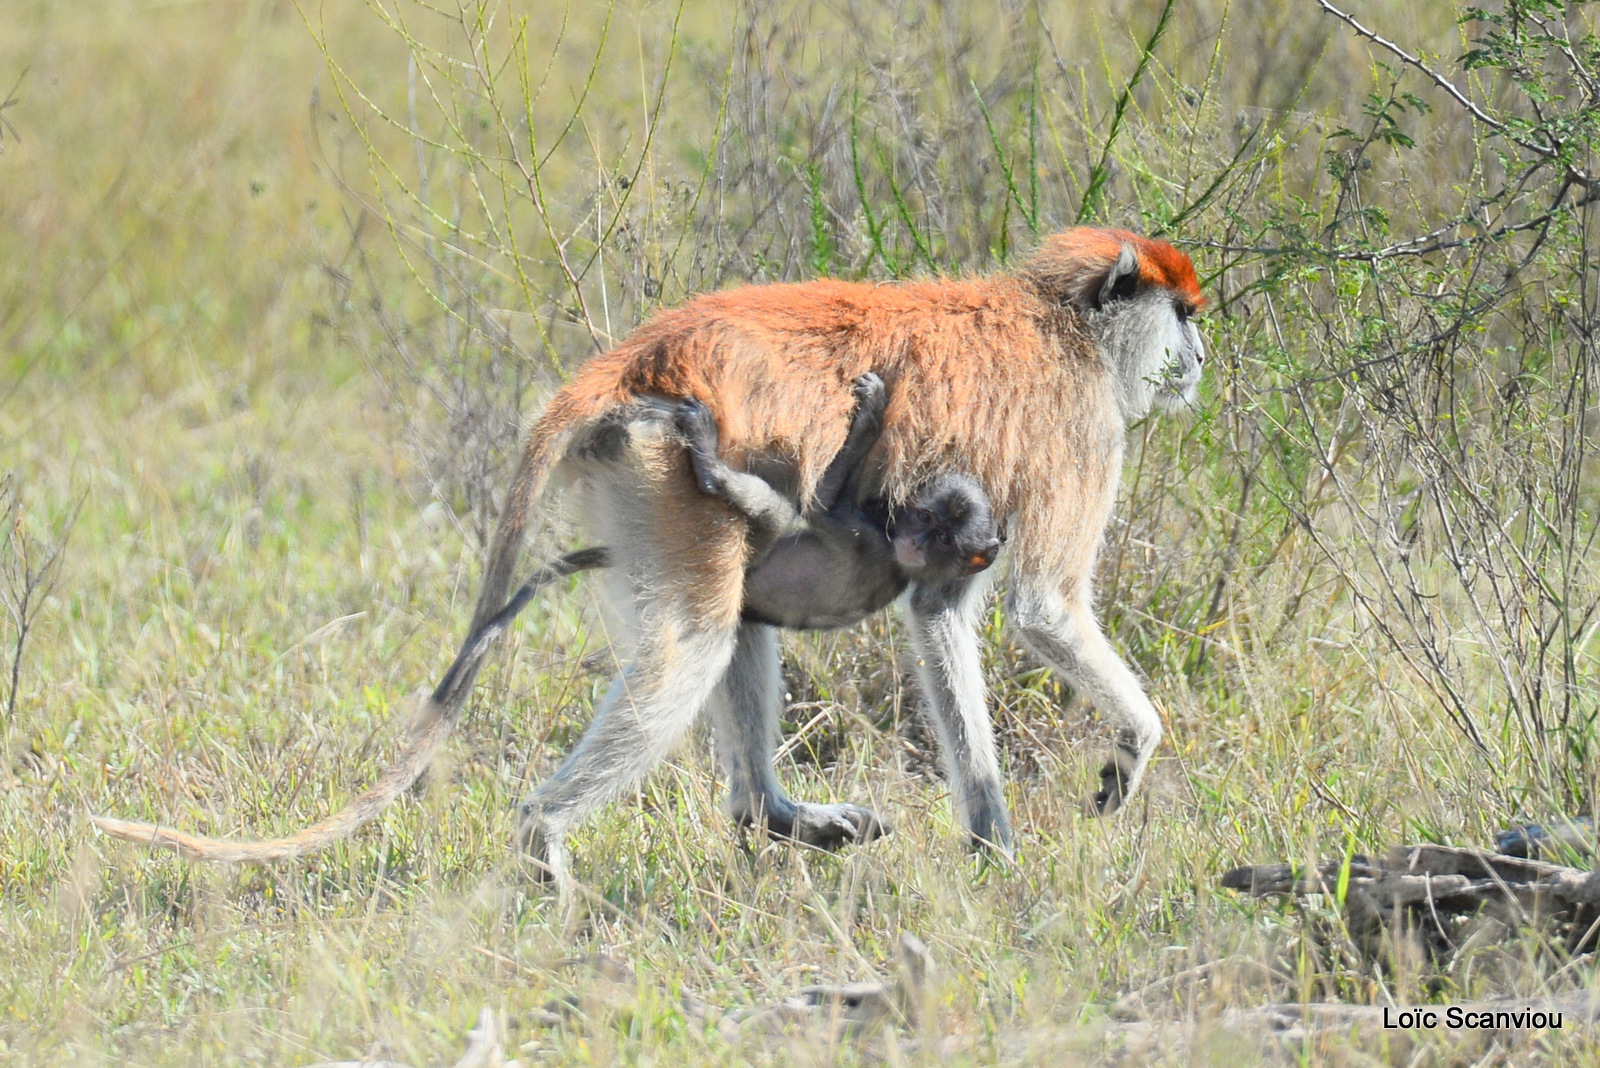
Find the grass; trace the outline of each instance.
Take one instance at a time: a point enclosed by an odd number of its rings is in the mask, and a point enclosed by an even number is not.
[[[900,932],[917,932],[939,962],[938,1021],[956,1062],[1070,1063],[1112,1057],[1111,1008],[1198,1026],[1198,1046],[1153,1054],[1175,1064],[1257,1057],[1216,1023],[1228,1009],[1288,999],[1390,1003],[1532,996],[1590,985],[1593,967],[1526,933],[1431,966],[1401,953],[1381,967],[1346,952],[1333,907],[1246,902],[1214,887],[1238,863],[1326,858],[1415,839],[1480,845],[1503,822],[1592,805],[1593,469],[1586,452],[1593,343],[1592,214],[1558,206],[1537,246],[1525,230],[1416,259],[1373,252],[1442,224],[1470,237],[1539,216],[1544,169],[1494,202],[1516,152],[1310,4],[1146,4],[982,16],[949,9],[471,6],[453,22],[409,5],[261,3],[13,5],[0,41],[0,86],[25,71],[0,140],[0,461],[22,494],[24,531],[44,544],[82,497],[61,576],[24,648],[16,710],[0,727],[0,1053],[9,1063],[294,1064],[377,1055],[417,1065],[453,1062],[481,1006],[509,1015],[524,1063],[851,1063],[871,1056],[851,1043],[731,1041],[683,1014],[678,991],[729,1009],[891,971]],[[994,609],[985,658],[1022,855],[1015,869],[976,867],[960,845],[893,619],[784,642],[793,743],[780,774],[800,797],[870,803],[895,826],[889,839],[834,857],[737,839],[701,735],[576,837],[576,873],[594,896],[575,916],[522,878],[509,853],[514,804],[579,734],[615,660],[594,585],[577,581],[526,615],[428,784],[354,839],[316,858],[270,870],[207,869],[93,837],[83,815],[99,811],[221,833],[283,833],[338,807],[397,746],[407,710],[453,657],[517,426],[564,371],[663,303],[743,280],[989,269],[1080,214],[1184,240],[1213,294],[1206,403],[1193,419],[1138,425],[1102,575],[1103,617],[1148,682],[1170,730],[1146,794],[1113,822],[1078,815],[1106,738],[1092,714],[1012,645]],[[1445,4],[1386,31],[1517,121],[1535,122],[1491,67],[1453,67],[1469,33]],[[1590,1063],[1597,1042],[1572,1030],[1513,1041],[1501,1062]],[[1308,1065],[1388,1061],[1395,1050],[1333,1034],[1283,1054]],[[570,960],[596,952],[638,971],[619,998]],[[590,991],[589,1011],[554,1029],[535,1022],[550,999]],[[1503,510],[1463,526],[1464,484]],[[1574,118],[1571,165],[1590,167],[1594,142]],[[1422,1063],[1464,1057],[1426,1039]],[[1467,201],[1505,214],[1462,223]]]

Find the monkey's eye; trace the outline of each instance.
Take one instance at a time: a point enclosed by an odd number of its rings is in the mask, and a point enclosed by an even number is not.
[[[945,530],[940,530],[937,535],[937,539],[940,544],[947,546],[952,545],[952,538],[949,532]]]
[[[927,524],[932,522],[932,515],[927,509],[917,509],[914,514],[916,520],[921,523]]]
[[[1191,315],[1191,310],[1184,302],[1176,302],[1174,308],[1176,316],[1180,324],[1187,323]]]

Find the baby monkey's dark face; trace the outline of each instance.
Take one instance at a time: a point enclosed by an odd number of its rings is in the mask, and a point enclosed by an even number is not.
[[[920,490],[904,511],[895,516],[892,526],[892,541],[897,562],[911,575],[925,580],[932,577],[955,578],[979,573],[991,565],[1003,543],[987,495],[970,477],[947,473]]]

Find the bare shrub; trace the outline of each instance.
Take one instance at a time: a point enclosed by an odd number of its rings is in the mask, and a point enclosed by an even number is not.
[[[35,524],[28,514],[21,488],[13,475],[8,474],[0,479],[0,602],[13,633],[6,713],[8,719],[14,716],[19,692],[22,659],[27,640],[59,578],[70,535],[83,502],[83,497],[65,514],[46,518],[43,537],[32,528]]]

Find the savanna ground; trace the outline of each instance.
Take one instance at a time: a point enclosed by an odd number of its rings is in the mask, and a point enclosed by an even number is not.
[[[956,4],[410,2],[12,3],[1,9],[0,183],[0,597],[0,1058],[13,1063],[296,1064],[375,1053],[417,1065],[453,1062],[480,1007],[506,1014],[524,1063],[815,1063],[871,1056],[849,1043],[735,1041],[684,1016],[679,990],[729,1008],[888,971],[902,930],[922,936],[942,970],[937,999],[946,1060],[1057,1063],[1115,1055],[1110,1014],[1192,1023],[1199,1046],[1158,1053],[1172,1062],[1255,1059],[1259,1047],[1207,1024],[1229,1009],[1285,1000],[1386,1004],[1561,993],[1591,985],[1594,965],[1536,932],[1465,943],[1439,959],[1354,953],[1332,906],[1243,901],[1215,885],[1238,862],[1338,857],[1409,840],[1481,845],[1500,824],[1596,804],[1596,429],[1600,62],[1593,5],[1536,0],[1355,5],[1352,14],[1415,64],[1311,0]],[[1103,620],[1145,678],[1170,730],[1147,791],[1115,821],[1079,816],[1106,732],[990,618],[986,665],[1021,843],[1015,869],[975,866],[955,830],[893,618],[784,642],[790,733],[781,772],[802,797],[870,802],[897,828],[890,838],[834,857],[741,843],[722,813],[706,737],[692,737],[644,787],[585,826],[573,846],[587,905],[569,916],[511,861],[512,805],[575,739],[616,660],[590,584],[579,580],[531,609],[489,672],[430,784],[326,855],[271,869],[205,868],[94,836],[83,817],[99,811],[221,833],[288,832],[340,805],[400,743],[409,706],[453,658],[518,430],[562,374],[659,307],[706,288],[825,274],[876,279],[1003,268],[1043,234],[1082,219],[1163,234],[1192,252],[1210,295],[1208,384],[1193,417],[1138,425],[1101,572]],[[534,1010],[586,981],[554,962],[599,951],[638,970],[631,996],[547,1029]],[[1597,1041],[1568,1028],[1488,1049],[1485,1062],[1593,1064]],[[1303,1063],[1385,1063],[1399,1048],[1334,1033],[1280,1054]],[[1425,1037],[1418,1064],[1467,1056]],[[552,521],[538,551],[575,542]]]

